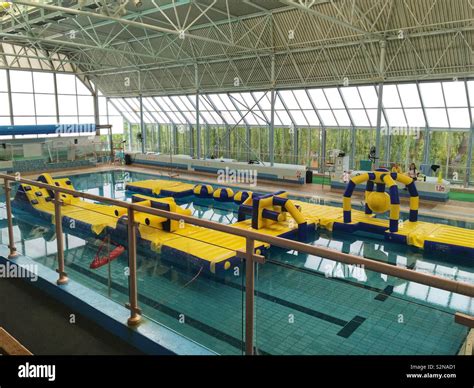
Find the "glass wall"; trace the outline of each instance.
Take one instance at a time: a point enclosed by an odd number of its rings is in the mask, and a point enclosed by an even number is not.
[[[156,96],[118,98],[99,95],[99,118],[101,124],[111,124],[117,141],[126,140],[128,150],[141,151],[143,141],[145,152],[175,153],[197,156],[197,145],[199,140],[202,157],[226,157],[242,161],[254,159],[270,162],[270,140],[272,91],[206,94],[199,94],[199,118],[201,137],[197,137],[196,95]],[[380,164],[386,166],[398,162],[404,170],[411,163],[440,165],[443,176],[454,182],[463,183],[467,175],[468,164],[472,164],[469,154],[474,107],[474,80],[469,80],[389,84],[384,85],[381,118]],[[358,169],[361,160],[366,160],[371,146],[375,146],[376,138],[378,91],[375,85],[354,86],[274,91],[274,127],[273,160],[277,163],[303,164],[319,172],[321,160],[329,161],[332,150],[339,150],[351,156],[351,168]],[[87,86],[75,74],[12,70],[0,70],[0,125],[20,124],[79,123],[94,122],[94,102],[91,85]],[[142,137],[140,122],[143,118],[145,133]],[[323,128],[326,132],[326,143],[322,144]]]
[[[95,123],[94,100],[92,91],[74,74],[45,72],[41,71],[13,70],[6,70],[0,69],[0,125],[23,125]],[[38,135],[17,135],[16,138],[36,138]],[[58,135],[43,135],[41,137],[54,137]],[[2,138],[14,138],[11,136],[6,136]]]
[[[38,72],[19,70],[0,70],[0,119],[3,124],[28,125],[63,123],[63,124],[94,123],[94,103],[91,91],[73,74]],[[11,95],[7,94],[9,84]],[[13,118],[13,122],[9,119],[10,113]]]
[[[171,124],[159,124],[158,127],[158,134],[157,136],[158,146],[157,148],[159,153],[169,153],[172,151],[173,141],[173,125]]]
[[[298,138],[297,136],[298,144],[298,159],[297,163],[300,164],[305,165],[314,169],[317,170],[319,169],[320,158],[321,136],[321,128],[298,128]]]
[[[469,132],[454,131],[450,132],[439,131],[431,132],[430,145],[430,157],[432,164],[439,165],[443,177],[457,183],[464,182],[466,169],[466,164],[468,156],[469,140]]]
[[[8,91],[8,85],[7,74],[6,70],[0,70],[0,125],[11,125],[10,110],[10,101]]]
[[[201,155],[207,157],[228,157],[242,161],[258,159],[264,162],[270,162],[270,131],[272,98],[274,98],[274,138],[273,149],[275,162],[303,164],[318,171],[322,160],[329,162],[336,149],[350,156],[351,168],[358,169],[362,160],[367,160],[370,148],[376,145],[378,90],[374,85],[356,86],[287,90],[271,91],[207,94],[199,94],[199,110],[201,129]],[[469,132],[472,126],[472,115],[474,96],[474,80],[461,80],[415,83],[385,84],[382,101],[380,147],[379,152],[380,164],[389,167],[393,163],[397,163],[405,170],[412,161],[418,166],[422,164],[439,164],[445,177],[453,181],[462,181],[466,175],[469,145]],[[177,140],[176,152],[196,156],[197,133],[193,129],[196,123],[196,95],[182,95],[166,97],[144,97],[145,116],[149,115],[151,122],[144,116],[144,121],[165,125],[174,124],[174,135]],[[123,107],[124,118],[131,123],[139,122],[137,99],[118,98],[112,100]],[[322,129],[326,129],[326,143],[322,144]],[[425,143],[431,137],[428,148],[429,154],[425,155]],[[163,149],[158,145],[149,149]]]
[[[247,131],[246,127],[239,126],[237,127],[233,127],[230,132],[230,157],[234,159],[241,160],[246,160],[249,153],[249,146],[247,138]]]

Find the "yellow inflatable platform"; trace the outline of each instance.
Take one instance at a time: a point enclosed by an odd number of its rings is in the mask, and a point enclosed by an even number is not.
[[[241,237],[177,221],[171,221],[171,225],[169,230],[165,231],[162,227],[143,222],[139,223],[139,232],[142,239],[150,243],[152,251],[161,251],[163,257],[169,252],[176,257],[177,255],[192,261],[196,259],[207,263],[210,271],[214,273],[218,267],[225,270],[229,269],[232,265],[232,261],[235,259],[237,250],[245,250],[246,240]],[[178,213],[190,215],[190,210],[183,209],[175,203],[173,198],[157,198],[136,194],[132,196],[132,201],[141,205],[148,206]],[[254,248],[258,251],[268,247],[270,245],[256,240]]]
[[[246,242],[244,238],[216,231],[161,217],[150,215],[146,213],[136,212],[135,219],[138,225],[138,248],[148,248],[155,252],[161,252],[164,260],[171,259],[176,262],[190,261],[212,273],[227,270],[240,261],[236,256],[236,251],[245,249]],[[114,239],[122,242],[126,245],[127,233],[126,208],[93,203],[65,194],[61,194],[62,205],[61,210],[63,227],[71,233],[84,238],[101,235],[105,230]],[[13,203],[14,208],[19,208],[54,223],[54,206],[52,193],[39,187],[21,184],[18,189]],[[137,202],[141,205],[160,209],[180,214],[191,215],[191,210],[181,208],[172,197],[159,198],[136,194],[132,198],[132,202]],[[54,179],[48,174],[42,174],[38,180],[52,185],[74,189],[70,180],[66,178],[60,179]],[[270,245],[256,240],[254,249],[259,253]]]
[[[89,202],[83,200],[66,194],[61,194],[61,199],[63,203],[61,210],[63,221],[73,221],[68,224],[70,228],[81,228],[82,224],[88,225],[88,229],[96,235],[100,234],[108,227],[115,228],[120,217],[126,213],[126,209],[122,208]],[[41,215],[48,215],[54,224],[54,213],[55,213],[52,193],[43,188],[21,184],[13,204],[23,209],[25,204],[20,198],[24,196],[28,204]],[[53,180],[47,173],[42,175],[47,176],[46,183],[73,189],[72,183],[67,179],[61,179]]]
[[[422,221],[417,221],[413,222],[408,220],[399,221],[398,232],[389,232],[390,220],[388,219],[375,218],[374,214],[366,214],[361,211],[352,210],[352,221],[348,224],[344,222],[344,218],[343,209],[336,207],[321,205],[300,201],[294,201],[295,204],[301,207],[301,211],[309,222],[314,222],[320,227],[330,231],[337,231],[348,232],[363,231],[371,233],[383,235],[385,239],[399,243],[417,247],[429,251],[435,251],[461,255],[474,258],[474,230],[442,224],[431,223]]]
[[[193,194],[194,185],[177,181],[167,180],[146,180],[142,181],[131,182],[126,184],[126,190],[133,191],[131,192],[152,196],[171,197],[178,198],[187,196]]]
[[[347,220],[347,209],[288,199],[286,192],[248,197],[239,208],[239,221],[231,225],[237,228],[255,230],[263,234],[288,238],[306,238],[305,230],[319,227],[332,231],[341,231],[347,233],[362,231],[381,235],[388,240],[432,251],[443,252],[462,257],[474,258],[474,230],[420,221],[403,220],[398,221],[397,232],[390,231],[394,219],[376,218],[374,214],[351,209],[351,218]],[[213,273],[231,268],[237,260],[235,251],[246,248],[244,238],[144,213],[136,212],[135,216],[138,228],[139,247],[147,247],[153,251],[162,253],[161,258],[172,258],[182,263],[184,258]],[[115,238],[123,240],[126,246],[127,230],[126,209],[90,202],[61,193],[63,227],[84,238],[102,235],[105,231]],[[20,208],[54,223],[54,207],[52,193],[39,187],[21,184],[13,202],[14,208]],[[143,205],[176,213],[189,215],[191,211],[178,206],[173,197],[158,198],[141,194],[133,194],[132,201]],[[38,180],[52,185],[74,189],[69,178],[54,179],[48,174],[42,174]],[[193,185],[176,182],[174,187],[177,193],[182,193],[189,189],[192,194]],[[270,245],[256,240],[254,249],[261,252]],[[162,188],[150,185],[156,193],[164,194]]]

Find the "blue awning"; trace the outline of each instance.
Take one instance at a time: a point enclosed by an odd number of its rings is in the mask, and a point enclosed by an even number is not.
[[[75,134],[86,133],[90,134],[96,132],[96,124],[49,124],[47,125],[14,125],[0,126],[0,135],[30,135],[53,134]]]

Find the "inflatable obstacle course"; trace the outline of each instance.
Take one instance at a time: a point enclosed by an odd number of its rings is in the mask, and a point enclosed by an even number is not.
[[[68,194],[61,194],[60,197],[63,203],[62,208],[62,220],[64,225],[72,225],[79,230],[84,231],[93,235],[99,235],[107,228],[115,228],[120,216],[126,213],[126,209],[100,204],[94,204]],[[54,195],[51,191],[35,186],[20,184],[17,191],[13,204],[15,207],[27,210],[49,222],[54,222]],[[42,174],[37,180],[41,182],[70,189],[75,189],[69,179],[54,179],[48,174]],[[69,222],[74,219],[73,223]]]
[[[207,195],[212,191],[212,195],[219,190],[225,201],[241,203],[238,209],[238,222],[231,225],[238,228],[258,231],[267,235],[304,240],[309,232],[317,227],[348,233],[367,232],[381,236],[387,240],[424,249],[428,251],[439,251],[462,257],[474,258],[474,230],[440,224],[418,221],[418,198],[415,183],[409,177],[380,170],[353,177],[347,187],[343,200],[343,208],[288,199],[287,193],[283,191],[264,195],[241,190],[234,195],[232,189],[206,187]],[[162,252],[162,257],[191,262],[211,272],[217,272],[231,268],[236,259],[236,251],[245,248],[245,239],[240,237],[140,212],[135,212],[138,234],[139,247]],[[125,242],[127,237],[126,208],[93,203],[68,194],[61,194],[63,227],[79,237],[103,237],[106,233]],[[21,209],[54,223],[54,213],[53,192],[34,186],[20,184],[13,202],[14,209]],[[179,207],[172,196],[162,197],[165,192],[157,185],[147,183],[148,189],[153,186],[156,193],[160,192],[160,197],[138,194],[132,195],[132,201],[141,205],[190,216],[190,211]],[[396,189],[395,181],[403,182],[410,194],[409,215],[407,220],[400,219],[400,203]],[[355,185],[366,181],[365,208],[363,212],[351,208],[351,196]],[[42,174],[37,180],[59,187],[75,189],[68,178],[54,179],[48,174]],[[175,193],[180,196],[187,191],[189,196],[202,194],[194,185],[171,181],[175,183]],[[261,252],[270,246],[257,241],[254,250]],[[379,218],[375,215],[389,212],[389,219]]]
[[[144,241],[148,243],[153,251],[160,251],[165,258],[168,254],[181,257],[196,263],[204,262],[209,270],[214,273],[218,270],[226,270],[230,268],[235,260],[241,260],[236,258],[236,250],[245,249],[245,239],[240,237],[174,220],[168,220],[164,222],[148,220],[149,215],[143,214],[147,216],[138,224],[139,234]],[[142,205],[187,215],[191,214],[190,209],[183,209],[175,203],[173,198],[157,198],[140,195],[132,195],[132,202]],[[255,242],[255,249],[261,251],[269,245],[261,242]]]
[[[253,192],[249,191],[241,190],[243,191],[238,191],[234,196],[234,202],[240,205],[250,197],[251,198],[254,194]],[[256,193],[255,195],[257,195]]]
[[[234,193],[232,189],[228,188],[219,188],[214,191],[213,196],[214,200],[222,202],[228,202],[233,201],[234,195]]]
[[[418,216],[419,198],[415,183],[413,179],[405,175],[396,173],[391,173],[386,169],[378,169],[372,172],[361,174],[350,179],[343,197],[344,223],[351,223],[351,197],[356,186],[361,183],[366,182],[365,199],[365,214],[379,213],[383,213],[390,209],[389,231],[393,233],[398,231],[398,226],[400,219],[400,204],[398,188],[395,181],[405,184],[406,188],[410,195],[410,209],[409,222],[416,222]],[[388,188],[389,194],[384,191]],[[374,187],[377,189],[374,193]]]
[[[244,249],[246,243],[244,238],[192,225],[182,222],[140,212],[135,212],[135,218],[137,225],[137,245],[139,249],[148,248],[153,251],[162,253],[162,258],[174,261],[188,261],[212,273],[220,272],[230,269],[235,262],[241,262],[236,256],[236,251]],[[115,241],[123,241],[125,245],[127,237],[126,216],[127,210],[124,208],[88,202],[81,198],[66,194],[61,194],[62,206],[61,204],[62,223],[65,230],[82,238],[93,237],[103,237],[109,234]],[[21,209],[31,214],[39,216],[49,222],[54,223],[54,205],[52,193],[39,187],[20,184],[12,204],[15,209]],[[191,210],[180,208],[172,197],[158,198],[138,194],[132,196],[132,201],[144,206],[160,209],[183,215],[191,215]],[[75,189],[68,178],[54,179],[48,174],[42,174],[38,180],[47,184]],[[255,241],[255,249],[259,254],[270,245],[261,242]],[[99,256],[93,266],[100,266],[109,259]]]
[[[301,208],[288,198],[288,194],[284,190],[276,193],[257,196],[250,196],[239,206],[238,217],[238,223],[233,225],[237,227],[250,227],[262,233],[274,236],[287,237],[292,237],[297,236],[297,239],[306,240],[309,226],[314,230],[315,226],[314,222],[308,223],[306,218],[301,212]],[[248,216],[251,220],[245,220]]]
[[[193,194],[194,185],[177,181],[169,180],[145,180],[143,181],[131,182],[126,184],[125,189],[133,192],[151,196],[171,197],[178,198],[188,196]]]
[[[210,185],[199,185],[201,184],[194,186],[193,191],[194,195],[201,198],[211,198],[214,191],[213,187]]]
[[[418,247],[430,251],[439,251],[452,254],[467,255],[467,257],[474,258],[474,231],[469,229],[461,228],[448,225],[418,221],[419,198],[415,181],[411,178],[403,174],[391,173],[386,168],[352,177],[348,184],[343,198],[344,220],[334,220],[331,227],[335,230],[352,232],[363,231],[383,235],[385,239],[404,244]],[[365,195],[365,217],[354,218],[351,206],[351,197],[356,185],[367,181]],[[400,215],[400,203],[398,189],[396,181],[404,184],[410,196],[409,203],[409,220],[401,220]],[[389,210],[389,220],[373,217],[373,213],[383,213]],[[384,192],[387,188],[389,193]]]
[[[343,197],[343,208],[317,204],[292,199],[282,212],[280,198],[273,204],[273,197],[282,197],[282,192],[264,195],[242,190],[233,194],[233,201],[239,205],[239,221],[232,226],[255,230],[274,236],[303,239],[306,231],[319,227],[332,231],[339,231],[348,233],[365,232],[381,236],[387,240],[424,249],[464,255],[474,259],[474,230],[451,226],[418,221],[419,197],[415,181],[403,174],[392,173],[385,169],[361,174],[351,178]],[[351,206],[351,197],[357,184],[366,182],[365,203],[364,211],[353,210]],[[396,182],[403,184],[410,196],[409,203],[409,216],[407,220],[400,219],[400,202],[398,189]],[[201,196],[201,187],[208,186],[205,190],[213,193],[214,199],[230,201],[229,191],[224,188],[214,189],[209,185],[199,185],[194,187],[194,195]],[[389,219],[376,217],[389,211]],[[254,203],[259,203],[254,210]]]

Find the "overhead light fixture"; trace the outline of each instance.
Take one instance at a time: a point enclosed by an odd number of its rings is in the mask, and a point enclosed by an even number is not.
[[[12,3],[10,2],[0,2],[0,12],[5,11],[11,7],[12,5]]]

